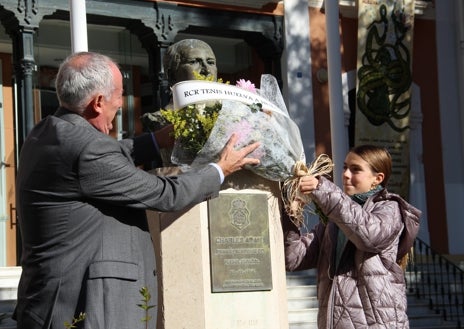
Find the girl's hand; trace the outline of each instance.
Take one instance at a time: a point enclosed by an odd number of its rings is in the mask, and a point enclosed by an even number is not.
[[[300,191],[305,194],[309,194],[316,189],[319,183],[319,181],[317,177],[309,175],[305,176],[300,177],[299,185]]]

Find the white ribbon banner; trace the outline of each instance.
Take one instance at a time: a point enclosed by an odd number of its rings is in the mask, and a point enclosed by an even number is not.
[[[288,117],[288,113],[280,109],[276,106],[259,95],[239,87],[222,83],[199,80],[190,80],[177,83],[172,87],[173,101],[174,109],[179,109],[195,103],[202,103],[217,100],[219,101],[224,100],[238,101],[248,105],[259,103],[262,104],[262,109],[276,112]]]

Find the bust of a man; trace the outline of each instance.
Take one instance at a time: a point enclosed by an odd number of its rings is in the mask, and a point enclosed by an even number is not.
[[[211,47],[204,41],[197,39],[185,39],[175,43],[168,47],[163,58],[164,75],[167,80],[170,87],[179,82],[189,80],[196,80],[195,76],[193,72],[200,74],[207,77],[212,77],[213,82],[217,80],[217,74],[216,57]],[[167,124],[158,110],[154,112],[146,113],[142,116],[143,125],[150,131],[155,131]],[[164,166],[171,166],[170,159],[171,149],[167,150],[161,150]],[[167,105],[163,105],[163,109],[173,109],[171,96],[169,93],[169,102],[166,96]]]
[[[163,61],[164,72],[170,86],[171,86],[178,82],[195,79],[193,71],[205,76],[212,76],[214,81],[217,80],[217,74],[216,57],[211,47],[203,41],[196,39],[184,39],[173,44],[168,48],[164,56]]]

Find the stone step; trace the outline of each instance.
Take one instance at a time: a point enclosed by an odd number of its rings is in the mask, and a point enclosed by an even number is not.
[[[316,284],[317,279],[317,275],[316,270],[312,269],[312,270],[299,271],[293,272],[287,272],[286,275],[286,282],[288,286],[295,285],[309,285]]]
[[[456,312],[461,313],[461,317],[464,317],[464,310],[461,306],[464,305],[463,300],[464,296],[460,295],[460,296],[456,295],[452,296],[453,295],[441,295],[443,294],[435,295],[422,295],[418,297],[416,294],[408,294],[408,304],[420,303],[424,304],[429,308],[433,310],[438,309],[447,309],[448,312]],[[447,298],[451,296],[451,299]]]
[[[17,329],[16,324],[16,322],[10,319],[8,319],[1,322],[0,323],[0,328],[3,329]]]
[[[0,300],[0,314],[5,313],[12,313],[15,307],[16,303],[16,301],[14,300]]]
[[[293,276],[289,277],[287,276],[286,282],[287,286],[294,286],[311,285],[315,285],[317,282],[317,280],[315,276]]]
[[[421,314],[426,313],[433,312],[433,310],[430,310],[428,302],[423,300],[420,300],[414,297],[409,296],[407,297],[408,303],[408,314]]]
[[[302,286],[287,286],[287,298],[304,297],[316,297],[317,295],[317,286],[315,285],[311,285],[307,286],[306,285]]]
[[[289,323],[289,329],[318,329],[317,324],[318,323],[312,322],[295,322],[293,323]]]
[[[425,313],[421,314],[413,315],[408,314],[410,325],[410,329],[424,328],[437,327],[453,328],[457,328],[457,322],[451,321],[447,321],[443,320],[442,314],[436,314],[432,312],[430,313]]]
[[[316,271],[303,271],[287,273],[287,287],[289,318],[289,329],[308,329],[317,328],[317,308],[318,304],[316,296],[317,292],[316,275]],[[411,290],[407,292],[408,306],[408,315],[411,329],[449,329],[458,327],[457,321],[451,321],[449,316],[446,322],[442,314],[429,308],[429,300],[417,298],[412,284],[423,279],[424,272],[416,272],[417,275],[413,273],[407,273],[408,282],[411,286]],[[460,289],[460,285],[451,282],[444,291],[452,291]],[[442,297],[441,295],[432,295],[433,302],[438,304]],[[436,280],[444,283],[448,281],[437,276]],[[458,318],[454,314],[448,314],[455,320]],[[431,273],[430,275],[437,275],[439,273]]]
[[[19,279],[21,274],[21,267],[0,267],[0,300],[16,300],[17,296],[17,287],[19,283]]]
[[[316,323],[317,321],[318,308],[304,308],[306,309],[295,310],[289,311],[288,314],[289,323],[293,323],[306,322]]]
[[[0,329],[12,329],[16,328],[16,323],[11,317],[13,313],[16,301],[14,300],[0,300]]]
[[[17,293],[17,287],[19,283],[19,279],[21,274],[21,267],[0,267],[0,329],[16,329],[16,322],[11,317],[16,303]]]
[[[440,274],[436,273],[432,273],[428,274],[423,272],[415,274],[415,273],[408,274],[406,277],[407,282],[409,287],[413,289],[419,289],[424,291],[428,293],[434,293],[443,291],[446,293],[450,292],[453,293],[462,293],[464,290],[464,282],[459,280],[458,278],[453,278],[452,276],[448,276],[440,277]]]
[[[317,308],[318,306],[318,301],[316,296],[311,296],[313,297],[291,297],[287,298],[288,302],[287,304],[289,310],[303,309],[308,308]]]

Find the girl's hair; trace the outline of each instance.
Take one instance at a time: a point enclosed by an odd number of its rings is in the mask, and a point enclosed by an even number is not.
[[[373,172],[378,173],[380,172],[384,174],[384,178],[381,184],[385,188],[391,175],[392,167],[392,162],[390,153],[383,147],[376,146],[372,145],[361,145],[353,148],[349,151],[361,157],[365,161],[369,164],[369,166]],[[395,262],[405,271],[408,264],[412,259],[413,251],[413,247],[402,257]]]
[[[372,145],[361,145],[353,148],[349,151],[361,157],[365,161],[367,162],[371,170],[376,173],[380,172],[384,174],[384,179],[381,184],[385,188],[391,175],[392,167],[392,161],[390,153],[384,148]],[[408,264],[412,259],[413,251],[412,247],[404,256],[397,260],[397,264],[405,271]]]
[[[384,178],[381,184],[384,187],[386,187],[392,171],[392,161],[390,153],[384,148],[372,145],[362,145],[354,147],[349,151],[359,156],[368,163],[371,169],[375,173],[384,173]]]
[[[79,52],[69,55],[60,66],[56,79],[56,90],[60,105],[79,114],[83,112],[88,103],[95,95],[99,93],[103,94],[106,99],[110,98],[115,87],[114,85],[113,66],[118,66],[113,60],[106,56],[101,54],[89,52]]]

